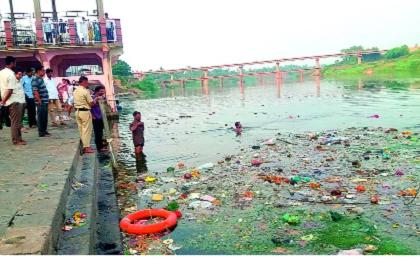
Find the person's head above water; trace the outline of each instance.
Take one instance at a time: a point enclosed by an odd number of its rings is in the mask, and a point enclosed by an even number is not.
[[[141,113],[137,111],[134,111],[133,114],[134,119],[138,120],[139,122],[141,119]]]
[[[235,122],[235,127],[237,128],[241,128],[242,126],[240,122]]]

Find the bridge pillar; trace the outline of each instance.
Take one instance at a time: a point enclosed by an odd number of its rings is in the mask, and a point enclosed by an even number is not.
[[[180,83],[181,88],[185,88],[185,80],[181,80]]]
[[[203,71],[202,84],[202,88],[207,89],[208,89],[209,85],[208,84],[208,69],[204,69]]]
[[[241,65],[241,67],[240,65],[238,69],[239,71],[239,82],[240,88],[243,88],[244,86],[244,76],[243,65]]]
[[[262,86],[264,85],[264,75],[263,74],[259,74],[258,76],[259,80],[259,85]]]
[[[299,78],[300,82],[303,82],[304,80],[304,71],[303,70],[299,70]]]
[[[280,63],[278,62],[276,62],[276,80],[281,80],[282,78],[282,73],[280,67]]]
[[[315,59],[315,69],[314,76],[321,76],[321,72],[320,59],[321,58],[317,57]]]
[[[219,78],[219,84],[222,89],[224,86],[224,79],[223,78]]]
[[[360,64],[358,65],[362,64],[362,56],[361,52],[358,52],[357,57],[357,64]]]

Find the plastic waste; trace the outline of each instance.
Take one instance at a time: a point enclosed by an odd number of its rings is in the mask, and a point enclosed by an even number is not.
[[[379,202],[379,196],[377,195],[375,195],[371,197],[371,203],[374,204],[378,204]]]
[[[199,167],[198,168],[198,169],[203,170],[205,170],[210,169],[214,167],[214,164],[210,162],[211,163],[208,163],[204,164]]]
[[[397,169],[395,172],[395,175],[398,176],[403,176],[404,174],[404,173],[401,169]]]
[[[155,201],[162,201],[163,199],[163,195],[161,194],[153,194],[152,196],[152,200]]]
[[[363,250],[358,248],[358,249],[345,250],[341,250],[336,254],[339,255],[361,255],[363,254]]]
[[[362,192],[366,191],[366,189],[363,185],[358,185],[357,187],[356,185],[356,189],[358,192]]]
[[[198,178],[200,175],[200,173],[198,169],[193,169],[191,172],[191,176],[194,177]]]
[[[167,210],[171,211],[175,211],[179,209],[179,205],[176,201],[172,201],[170,202],[169,202],[166,208]]]
[[[375,114],[370,116],[369,117],[369,118],[373,118],[377,119],[381,117],[377,114]]]
[[[251,162],[252,165],[255,166],[260,166],[262,163],[263,162],[259,159],[252,159]]]
[[[168,167],[167,170],[168,173],[174,172],[175,170],[175,168],[173,167]]]
[[[200,198],[202,200],[211,202],[215,200],[215,199],[217,199],[212,196],[208,195],[205,195]]]
[[[313,189],[319,189],[321,185],[319,183],[315,183],[313,182],[309,184],[310,188]]]
[[[189,208],[196,209],[209,209],[213,207],[213,204],[211,202],[205,201],[194,201],[189,204]]]
[[[145,178],[145,181],[149,183],[152,183],[156,181],[158,179],[153,177],[148,176],[148,177]]]
[[[398,193],[399,196],[408,197],[415,197],[417,194],[417,190],[413,188],[408,188],[410,189],[402,190]]]
[[[192,175],[189,173],[185,173],[183,177],[185,178],[183,179],[187,179],[187,180],[192,178]]]

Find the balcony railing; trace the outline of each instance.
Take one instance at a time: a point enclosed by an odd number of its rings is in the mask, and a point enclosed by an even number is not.
[[[3,21],[4,27],[0,27],[0,48],[17,48],[34,47],[67,46],[85,46],[108,43],[118,45],[122,45],[122,36],[120,19],[92,19],[90,14],[88,18],[92,20],[82,19],[78,16],[81,11],[67,11],[65,17],[59,17],[58,21],[50,20],[44,20],[41,24],[34,23],[31,16],[21,17],[13,26],[11,21]],[[17,22],[28,24],[28,20],[30,25],[18,25]]]

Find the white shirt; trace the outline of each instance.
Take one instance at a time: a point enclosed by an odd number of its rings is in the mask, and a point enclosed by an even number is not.
[[[6,90],[13,90],[13,92],[9,99],[6,101],[5,106],[9,106],[11,104],[15,102],[23,103],[25,102],[25,98],[22,86],[17,83],[19,83],[17,80],[14,72],[8,68],[4,68],[4,69],[0,71],[0,84],[1,96],[4,97]]]
[[[48,79],[50,78],[46,77],[44,79],[49,96],[49,98],[50,100],[55,99],[59,99],[59,95],[56,83],[55,82],[54,78]]]

